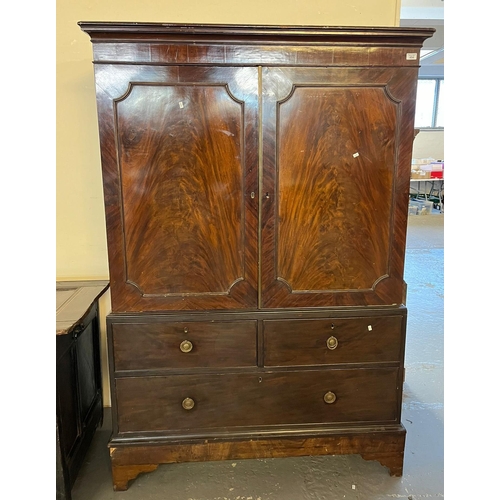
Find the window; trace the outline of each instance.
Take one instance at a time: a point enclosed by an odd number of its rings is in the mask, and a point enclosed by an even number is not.
[[[444,128],[443,98],[444,94],[444,79],[418,79],[416,107],[415,124],[415,128]]]

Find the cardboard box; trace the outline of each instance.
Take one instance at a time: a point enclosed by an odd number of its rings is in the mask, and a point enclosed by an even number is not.
[[[409,215],[428,215],[432,214],[434,204],[430,201],[421,199],[411,199],[409,203]]]
[[[429,170],[415,170],[411,172],[411,179],[417,179],[421,180],[430,179],[431,177],[431,171]]]

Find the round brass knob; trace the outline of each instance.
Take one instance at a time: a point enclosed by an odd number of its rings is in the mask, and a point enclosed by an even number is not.
[[[332,391],[331,393],[330,391],[325,394],[323,400],[324,398],[325,403],[330,404],[334,403],[336,400],[336,396]]]
[[[190,410],[194,408],[195,404],[194,400],[190,398],[185,398],[182,402],[182,407],[186,410]]]
[[[338,345],[338,341],[336,337],[332,336],[328,338],[326,343],[328,348],[328,349],[332,350],[336,349]]]
[[[190,352],[193,348],[193,344],[188,340],[184,340],[180,345],[180,350],[185,353],[186,353]]]

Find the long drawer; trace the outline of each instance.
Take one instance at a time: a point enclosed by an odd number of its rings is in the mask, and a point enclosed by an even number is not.
[[[379,368],[375,369],[342,369],[298,371],[264,372],[206,375],[181,375],[146,377],[128,377],[115,379],[116,397],[119,432],[163,431],[212,429],[214,428],[340,422],[381,422],[394,423],[398,417],[398,368]]]
[[[257,322],[252,320],[247,321],[193,322],[122,323],[112,323],[114,362],[115,371],[126,370],[134,370],[219,367],[224,368],[257,366]]]
[[[324,365],[340,363],[395,362],[400,361],[403,336],[403,316],[396,315],[392,316],[345,318],[277,320],[264,320],[264,366]]]

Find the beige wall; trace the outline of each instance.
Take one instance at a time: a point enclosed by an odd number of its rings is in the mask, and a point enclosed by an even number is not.
[[[444,160],[444,130],[429,130],[427,131],[422,129],[414,140],[412,158],[432,158],[436,160]]]
[[[77,21],[133,21],[199,23],[271,24],[353,26],[399,26],[400,0],[353,0],[349,3],[342,0],[255,0],[251,2],[238,0],[194,0],[181,2],[177,0],[117,0],[57,0],[56,37],[57,118],[56,141],[57,166],[56,175],[56,279],[60,281],[83,279],[108,279],[108,272],[98,135],[92,61],[92,46],[89,38],[77,25]],[[109,292],[101,299],[103,379],[104,385],[104,404],[109,407],[109,381],[106,361],[105,326],[104,319],[110,308]]]

